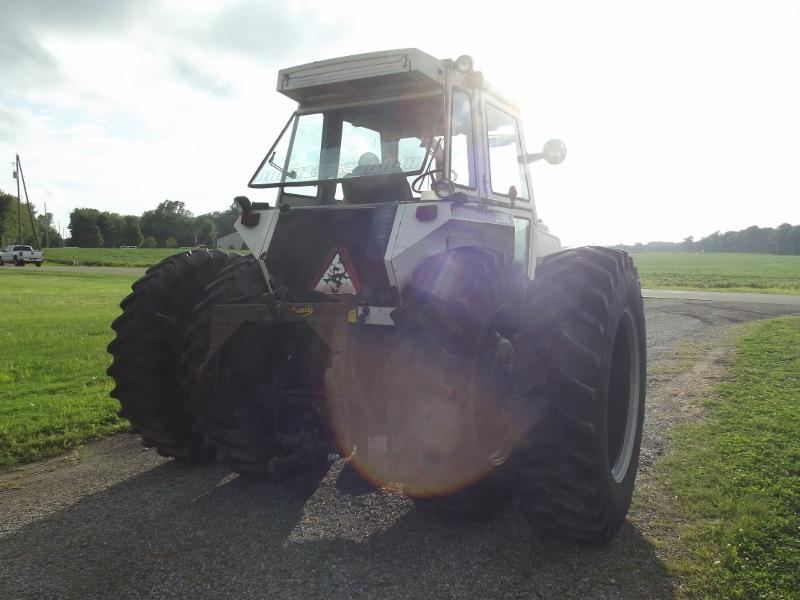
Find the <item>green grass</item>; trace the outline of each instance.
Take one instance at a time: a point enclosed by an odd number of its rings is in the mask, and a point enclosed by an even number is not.
[[[667,549],[670,567],[683,578],[682,594],[691,598],[800,598],[800,318],[788,317],[755,324],[738,342],[738,354],[726,382],[720,385],[718,397],[707,402],[707,416],[701,421],[681,427],[676,432],[676,450],[659,467],[668,496],[675,499],[669,519],[677,524],[677,539],[657,540],[658,545]]]
[[[117,305],[129,291],[134,277],[114,274],[54,273],[4,269],[0,274],[0,417],[0,465],[7,466],[61,453],[86,441],[126,429],[128,423],[117,416],[118,403],[108,396],[113,384],[104,372],[111,360],[105,349],[112,338],[111,321],[121,312]]]
[[[640,252],[631,254],[638,269],[642,286],[646,288],[667,289],[687,289],[738,292],[754,292],[788,294],[800,294],[800,256],[783,256],[763,254],[729,253],[649,252]]]
[[[46,264],[51,264],[77,266],[103,266],[126,267],[149,267],[167,257],[186,250],[174,248],[143,248],[133,249],[111,248],[49,248],[44,251]]]
[[[755,292],[789,294],[800,294],[800,256],[783,256],[759,254],[728,253],[648,252],[633,253],[643,287],[661,289],[686,289],[740,292]],[[44,251],[47,264],[56,265],[114,266],[119,267],[148,267],[171,255],[186,250],[161,248],[155,249],[84,248],[53,248]]]

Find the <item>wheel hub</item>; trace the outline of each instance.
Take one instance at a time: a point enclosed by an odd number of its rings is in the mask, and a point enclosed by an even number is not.
[[[513,448],[512,428],[506,408],[511,392],[511,380],[516,357],[516,352],[511,341],[496,331],[490,330],[483,338],[474,372],[471,398],[472,408],[473,430],[477,446],[490,465],[499,466],[507,461]]]

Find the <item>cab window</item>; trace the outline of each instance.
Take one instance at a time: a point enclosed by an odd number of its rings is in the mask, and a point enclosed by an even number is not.
[[[451,149],[451,179],[456,185],[475,189],[475,171],[472,157],[474,156],[473,139],[472,104],[468,93],[454,88],[452,99],[452,126]]]
[[[530,239],[530,219],[514,217],[514,224],[515,231],[514,242],[514,262],[521,265],[527,271]]]
[[[525,176],[524,162],[521,156],[521,147],[517,122],[514,117],[501,109],[487,102],[488,145],[489,149],[491,188],[493,192],[500,195],[511,196],[514,188],[519,199],[529,199],[529,193]]]

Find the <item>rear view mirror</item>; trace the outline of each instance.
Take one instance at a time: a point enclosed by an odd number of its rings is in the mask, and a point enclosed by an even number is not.
[[[542,154],[547,162],[554,165],[563,162],[566,156],[567,151],[565,143],[558,139],[552,139],[545,143]]]
[[[543,149],[541,153],[533,153],[527,155],[527,162],[533,162],[543,158],[550,164],[556,165],[561,163],[565,159],[567,151],[566,146],[563,141],[556,139],[552,139],[544,144]]]

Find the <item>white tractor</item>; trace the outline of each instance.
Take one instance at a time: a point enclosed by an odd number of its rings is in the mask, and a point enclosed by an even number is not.
[[[252,254],[234,257],[209,249],[176,255],[151,268],[122,303],[123,313],[112,325],[118,336],[109,347],[120,410],[147,445],[183,461],[201,461],[215,456],[237,472],[279,477],[343,454],[373,484],[398,489],[451,517],[484,518],[515,494],[532,524],[541,531],[591,541],[610,540],[622,525],[630,503],[638,462],[645,402],[645,326],[638,274],[626,252],[602,247],[561,248],[536,214],[528,165],[539,158],[559,164],[567,154],[561,141],[548,141],[541,153],[527,154],[517,108],[486,82],[467,56],[441,61],[414,48],[330,59],[279,71],[278,90],[299,104],[251,179],[250,188],[277,188],[275,206],[237,197],[242,214],[235,226]]]

